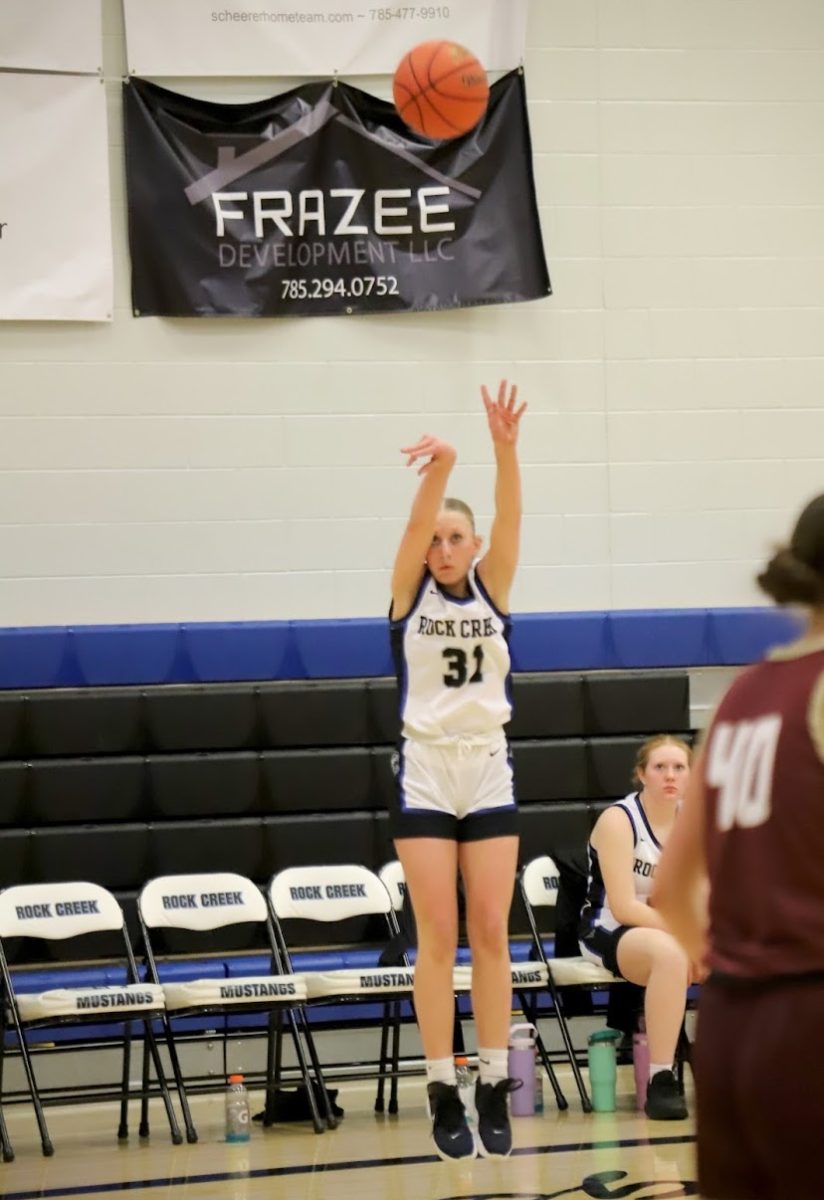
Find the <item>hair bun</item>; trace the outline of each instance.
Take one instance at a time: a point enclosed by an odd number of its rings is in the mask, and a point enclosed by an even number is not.
[[[795,603],[815,607],[824,605],[824,573],[820,573],[807,563],[799,559],[793,549],[785,547],[778,550],[769,561],[764,569],[757,577],[757,582],[763,591],[779,604],[791,604]]]

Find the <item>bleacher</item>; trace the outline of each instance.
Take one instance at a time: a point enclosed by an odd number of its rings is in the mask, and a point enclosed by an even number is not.
[[[140,887],[156,874],[234,870],[264,885],[275,872],[289,866],[357,862],[377,870],[394,855],[387,827],[386,801],[394,785],[390,762],[398,734],[396,686],[388,671],[388,640],[384,621],[0,631],[0,877],[5,885],[85,878],[111,889],[125,910],[130,933],[136,937],[135,900]],[[515,716],[509,731],[521,811],[521,860],[582,846],[600,809],[627,791],[636,748],[650,733],[690,731],[688,666],[746,661],[791,633],[789,622],[761,609],[679,613],[579,614],[517,618],[513,642]],[[368,946],[370,929],[343,927],[334,945],[306,946],[294,963],[299,970],[375,964],[381,945]],[[75,968],[60,960],[62,942],[53,942],[45,963],[41,946],[18,945],[13,969],[38,987],[59,986]],[[240,927],[225,956],[210,959],[209,969],[228,976],[255,973],[258,949]],[[168,933],[166,972],[185,976],[203,965],[192,961],[199,948],[188,935]],[[525,954],[523,917],[516,902],[512,912],[513,960]],[[314,1019],[346,1020],[344,1012],[316,1009]],[[83,968],[85,978],[108,978],[105,966]],[[357,664],[385,673],[353,676]]]

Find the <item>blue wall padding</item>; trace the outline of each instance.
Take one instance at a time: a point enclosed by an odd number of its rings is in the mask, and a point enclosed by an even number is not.
[[[708,612],[704,610],[633,610],[606,614],[606,621],[611,654],[615,666],[621,669],[709,665],[708,650]]]
[[[748,610],[747,620],[743,623],[739,618],[740,609],[718,609],[709,611],[706,642],[709,661],[714,664],[727,666],[752,661],[751,650],[755,647],[767,647],[790,640],[798,635],[801,627],[800,618],[791,612],[768,609],[758,609]],[[780,630],[782,636],[776,636]]]
[[[0,689],[213,682],[258,679],[317,679],[392,675],[393,668],[386,620],[367,619],[276,622],[0,628]],[[792,639],[800,629],[800,620],[786,611],[764,608],[622,610],[600,612],[527,614],[514,616],[511,648],[514,671],[636,669],[741,665],[757,660],[773,645]]]
[[[514,670],[521,671],[600,669],[610,663],[610,647],[608,637],[607,612],[585,612],[579,613],[526,614],[514,617],[510,647]]]
[[[357,619],[340,621],[308,621],[291,623],[291,634],[303,671],[301,677],[310,679],[367,676],[384,676],[393,673],[393,667],[387,621],[376,619]]]
[[[68,671],[64,670],[64,659],[67,654],[69,643],[68,630],[62,627],[0,628],[0,686],[8,688],[42,687],[68,685],[70,675],[77,675],[76,666],[69,666]]]
[[[79,683],[94,686],[109,685],[149,684],[159,681],[173,681],[176,674],[176,660],[183,641],[182,627],[177,625],[134,625],[130,626],[95,626],[71,628],[68,632],[68,638],[73,650],[80,676]]]
[[[190,624],[182,626],[181,638],[185,661],[190,664],[193,680],[200,682],[228,682],[269,678],[289,678],[298,674],[292,633],[289,622],[219,623]]]

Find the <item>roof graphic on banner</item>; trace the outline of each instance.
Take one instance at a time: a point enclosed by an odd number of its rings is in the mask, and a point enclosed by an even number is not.
[[[238,154],[232,146],[219,147],[217,167],[186,188],[184,193],[192,206],[200,203],[244,176],[279,158],[300,142],[313,136],[332,120],[336,120],[352,131],[416,167],[431,178],[473,199],[479,199],[481,191],[444,175],[400,145],[370,132],[354,121],[342,114],[324,97],[313,109],[293,125],[272,137],[266,138],[251,150]]]

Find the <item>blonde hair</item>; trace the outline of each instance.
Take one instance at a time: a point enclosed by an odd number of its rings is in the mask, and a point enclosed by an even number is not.
[[[464,501],[452,497],[448,497],[443,500],[442,509],[446,511],[458,512],[466,517],[470,525],[473,535],[476,532],[474,514],[471,508]]]
[[[692,760],[692,750],[689,744],[683,739],[675,735],[661,734],[650,738],[643,743],[637,753],[631,781],[635,784],[642,784],[640,773],[646,769],[650,758],[657,748],[667,743],[683,750],[686,754],[688,766]]]

